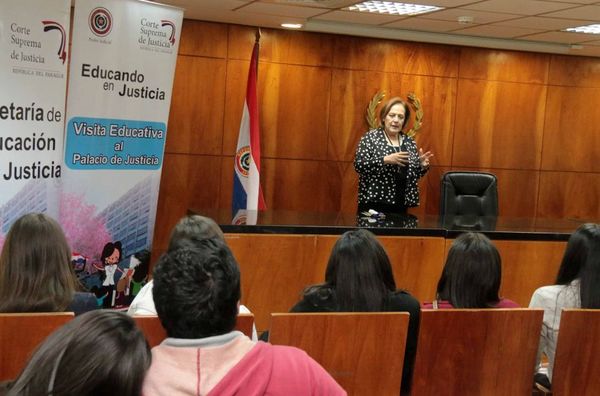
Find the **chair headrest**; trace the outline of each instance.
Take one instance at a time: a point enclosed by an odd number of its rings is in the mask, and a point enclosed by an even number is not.
[[[453,189],[456,195],[467,195],[484,196],[490,187],[495,187],[497,184],[497,180],[495,175],[489,173],[473,172],[449,172],[444,175],[443,182],[449,184],[444,187]]]

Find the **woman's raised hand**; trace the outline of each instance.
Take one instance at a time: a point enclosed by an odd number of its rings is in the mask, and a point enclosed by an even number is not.
[[[429,151],[428,151],[424,153],[422,148],[420,148],[419,151],[419,159],[421,166],[421,167],[425,168],[429,167],[430,163],[430,158],[434,156],[434,154]]]

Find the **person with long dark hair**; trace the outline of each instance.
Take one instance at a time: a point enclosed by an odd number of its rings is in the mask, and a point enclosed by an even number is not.
[[[4,243],[0,257],[0,312],[53,312],[72,311],[77,314],[98,308],[95,297],[90,293],[78,292],[79,284],[71,264],[71,250],[60,226],[53,218],[41,213],[30,213],[21,217],[11,226]]]
[[[548,357],[548,379],[536,375],[536,381],[548,387],[552,379],[552,372],[559,329],[561,312],[563,308],[577,308],[600,309],[600,224],[587,223],[580,226],[570,237],[559,268],[555,284],[538,288],[533,294],[530,304],[530,308],[544,308],[543,323],[539,347],[538,362],[543,354]]]
[[[333,247],[326,270],[324,283],[308,287],[303,294],[302,300],[292,308],[290,312],[373,312],[382,311],[409,312],[410,316],[402,378],[402,393],[409,392],[416,349],[420,312],[419,302],[407,292],[397,288],[389,258],[383,247],[372,233],[363,229],[345,232]]]
[[[53,333],[40,345],[18,377],[13,381],[0,385],[0,395],[17,396],[59,395],[64,396],[107,395],[140,396],[143,380],[151,362],[150,350],[142,332],[138,329],[132,318],[121,312],[96,310],[80,315]]]
[[[101,276],[102,286],[100,290],[100,294],[102,297],[102,304],[104,308],[111,308],[115,306],[116,295],[115,284],[115,274],[118,272],[124,273],[123,272],[118,265],[123,255],[122,248],[122,244],[120,241],[113,242],[109,242],[105,244],[101,253],[100,261],[101,265],[96,267],[98,271],[102,272]]]
[[[424,303],[422,307],[426,309],[433,308],[518,308],[518,304],[511,300],[499,297],[499,292],[501,281],[501,257],[493,243],[484,234],[468,232],[461,235],[454,240],[450,249],[440,278],[437,285],[436,300]]]

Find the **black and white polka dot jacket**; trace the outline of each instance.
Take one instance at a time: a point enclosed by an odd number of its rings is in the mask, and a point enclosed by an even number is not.
[[[373,202],[391,204],[396,204],[395,200],[396,182],[395,175],[398,171],[398,165],[384,164],[383,157],[396,152],[395,148],[389,146],[383,128],[378,128],[369,131],[361,138],[356,151],[354,162],[354,167],[359,176],[359,186],[358,199],[359,203],[368,203]],[[409,154],[409,161],[404,203],[406,207],[419,206],[419,192],[417,182],[428,170],[420,165],[416,143],[412,138],[404,136],[404,145]]]

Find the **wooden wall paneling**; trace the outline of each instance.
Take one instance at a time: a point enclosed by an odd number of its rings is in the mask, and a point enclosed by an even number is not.
[[[420,207],[412,208],[408,212],[415,214],[424,214],[437,215],[440,213],[441,179],[444,173],[451,169],[447,167],[440,167],[432,165],[426,175],[419,180],[420,200]]]
[[[591,87],[600,88],[600,59],[593,57],[586,57],[566,56],[553,54],[551,57],[549,75],[549,84],[556,85],[561,85],[585,87]]]
[[[331,66],[333,53],[333,36],[326,34],[274,29],[261,29],[260,52],[259,61],[300,65],[319,66]],[[236,25],[229,25],[229,40],[228,51],[230,59],[249,60],[255,39],[256,28]]]
[[[262,157],[317,159],[325,159],[327,154],[327,122],[329,111],[329,98],[331,77],[329,69],[320,67],[296,66],[260,62],[259,67],[258,98],[259,102],[261,137],[261,153]],[[227,116],[225,121],[224,154],[233,154],[236,147],[247,78],[248,63],[244,61],[230,61],[228,65],[227,78]]]
[[[416,298],[420,301],[431,301],[435,296],[436,286],[443,267],[444,257],[444,239],[436,237],[389,237],[379,236],[378,238],[384,246],[390,258],[392,265],[396,282],[398,288],[407,290]]]
[[[468,80],[460,79],[458,85],[458,92],[456,108],[456,119],[454,133],[453,166],[524,169],[539,169],[541,156],[546,87],[541,85]]]
[[[446,169],[488,169],[502,176],[500,183],[515,191],[514,182],[528,194],[500,194],[501,214],[527,216],[539,215],[589,217],[597,213],[586,200],[599,196],[595,184],[568,181],[581,195],[576,198],[562,190],[557,194],[547,188],[557,188],[553,182],[565,179],[563,174],[547,174],[544,190],[540,189],[540,208],[532,197],[537,183],[525,183],[531,171],[552,170],[600,173],[599,150],[599,63],[597,59],[425,44],[271,29],[263,29],[259,82],[263,159],[291,161],[301,159],[336,161],[317,167],[313,164],[303,168],[333,170],[341,178],[330,187],[315,183],[319,199],[290,202],[280,197],[302,196],[293,188],[306,188],[306,183],[299,180],[285,183],[292,190],[275,194],[278,186],[269,187],[274,193],[270,209],[301,208],[313,211],[354,211],[357,178],[350,167],[358,141],[367,128],[364,119],[365,108],[376,91],[384,88],[389,96],[414,90],[422,100],[426,114],[422,133],[417,139],[418,145],[434,150],[434,167]],[[230,207],[231,164],[236,146],[246,85],[249,58],[256,28],[186,20],[183,28],[165,152],[220,155],[221,169],[226,171],[217,182],[217,206]],[[415,213],[438,213],[438,182],[431,173],[422,183],[422,207],[411,210]],[[178,213],[184,204],[174,203],[174,211]],[[590,173],[582,178],[588,181],[597,179]]]
[[[495,240],[494,242],[500,253],[502,260],[502,282],[500,292],[501,296],[515,301],[523,307],[528,307],[532,295],[535,290],[542,286],[553,284],[566,246],[566,242],[536,241],[515,241]]]
[[[235,158],[232,156],[222,156],[221,159],[220,190],[218,208],[232,208],[233,180]],[[265,192],[265,186],[264,176],[261,179],[261,184],[264,194]],[[267,204],[267,209],[269,210],[274,209],[268,201]],[[262,168],[262,161],[261,166]]]
[[[316,161],[273,159],[262,159],[261,166],[261,182],[267,206],[274,209],[306,211],[334,212],[339,210],[342,178],[340,171],[335,164],[324,161]]]
[[[414,93],[421,102],[424,113],[422,128],[416,136],[417,145],[425,151],[429,150],[435,153],[431,163],[442,166],[447,166],[451,164],[452,156],[453,132],[457,87],[457,79],[409,75],[404,74],[401,80],[402,96],[406,97],[410,92]],[[407,131],[412,125],[415,115],[411,114],[411,123],[405,127]]]
[[[370,71],[380,71],[448,77],[457,77],[458,71],[459,47],[440,45],[356,37],[336,35],[334,39],[334,51],[333,66],[337,68]]]
[[[175,76],[165,151],[173,153],[220,154],[222,150],[223,121],[225,94],[225,78],[226,64],[225,60],[185,56],[178,56],[176,74]]]
[[[537,209],[537,201],[539,190],[539,181],[540,175],[539,171],[521,170],[489,169],[481,169],[481,171],[493,173],[497,176],[498,184],[498,197],[499,215],[509,217],[534,217]]]
[[[228,59],[243,60],[249,61],[250,60],[256,38],[257,28],[249,26],[233,25],[228,25],[228,45],[227,49],[228,55]],[[264,60],[262,55],[263,51],[259,52],[259,61]],[[266,33],[267,29],[261,29],[261,35]],[[264,44],[262,37],[261,38],[261,44]]]
[[[225,104],[223,126],[223,138],[222,154],[231,156],[235,155],[244,102],[246,97],[246,93],[249,65],[249,61],[228,60],[226,71],[225,100]],[[259,60],[258,73],[258,79],[260,82],[263,78],[262,74],[263,64]],[[259,123],[261,118],[261,113],[271,110],[262,108],[260,100],[260,91],[259,94]],[[261,133],[261,151],[264,146],[263,133]]]
[[[270,63],[265,63],[261,69],[259,85],[259,104],[261,111],[261,133],[262,155],[266,157],[305,159],[327,159],[327,144],[331,75],[330,69],[321,67],[298,66]]]
[[[537,53],[487,49],[467,47],[461,47],[460,54],[460,67],[459,74],[460,78],[479,79],[490,81],[518,82],[540,84],[546,84],[548,79],[548,72],[550,60],[550,55]]]
[[[600,216],[600,174],[596,173],[562,172],[541,172],[540,177],[540,190],[538,204],[537,216],[544,218],[563,218],[572,217],[580,219],[589,219],[597,222]]]
[[[233,252],[240,266],[242,285],[242,304],[246,305],[254,314],[257,330],[262,331],[266,330],[269,324],[270,312],[288,312],[291,307],[299,301],[302,291],[306,286],[322,281],[326,264],[314,259],[317,236],[305,235],[270,235],[248,234],[226,234],[226,241]]]
[[[543,142],[542,170],[562,170],[592,172],[600,172],[600,122],[600,88],[548,87],[548,103],[545,118],[545,124]]]
[[[180,40],[179,51],[179,55],[185,55],[202,56],[218,58],[225,58],[227,55],[227,41],[228,25],[224,24],[184,19]]]
[[[401,85],[401,75],[396,73],[385,73],[332,69],[331,101],[329,121],[328,160],[353,161],[355,152],[360,139],[369,128],[365,118],[367,108],[372,98],[378,92],[383,91],[387,94],[382,103],[391,98],[400,95],[403,91]],[[377,116],[381,107],[381,103],[377,108]]]
[[[218,207],[218,202],[221,174],[221,162],[219,157],[175,154],[166,153],[164,158],[163,169],[160,187],[153,245],[159,248],[166,248],[171,230],[180,218],[186,215],[189,208],[213,208]]]
[[[358,201],[358,175],[355,170],[352,162],[335,162],[341,176],[341,186],[339,208],[339,212],[350,213],[356,213]]]

